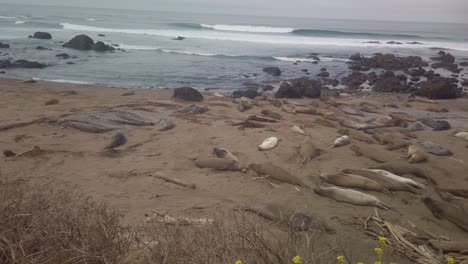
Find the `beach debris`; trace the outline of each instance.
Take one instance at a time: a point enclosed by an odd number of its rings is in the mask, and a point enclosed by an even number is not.
[[[163,126],[157,131],[161,131],[161,132],[170,130],[174,128],[175,128],[176,125],[172,120],[164,119],[160,121],[160,124]]]
[[[252,163],[254,164],[249,164],[249,168],[260,176],[266,176],[266,178],[279,182],[286,183],[299,186],[299,187],[310,188],[310,187],[297,177],[291,174],[283,168],[276,166],[271,163],[266,163],[258,164]]]
[[[421,146],[416,144],[413,144],[408,147],[408,161],[411,163],[418,163],[426,161],[428,158],[428,156],[425,151]]]
[[[178,111],[178,112],[182,113],[195,114],[202,114],[210,110],[208,108],[207,106],[200,106],[192,104]]]
[[[358,191],[350,189],[343,188],[337,187],[329,187],[317,186],[314,190],[315,193],[319,195],[333,199],[339,202],[349,203],[350,204],[362,206],[374,206],[386,210],[391,208],[386,205],[382,202],[375,196]]]
[[[283,119],[282,115],[280,115],[280,114],[270,110],[262,110],[261,113],[262,114],[270,118],[276,119],[279,120]]]
[[[449,203],[442,201],[438,201],[428,197],[426,197],[422,200],[424,203],[436,218],[441,219],[445,219],[454,224],[458,226],[458,227],[468,233],[468,219],[466,216],[467,212],[465,212],[461,209]]]
[[[187,226],[194,225],[201,225],[214,224],[215,220],[214,219],[206,218],[196,218],[180,217],[176,217],[165,214],[160,214],[153,211],[153,216],[147,216],[146,221],[147,223],[152,222],[156,222],[169,225]]]
[[[258,147],[258,149],[261,151],[265,151],[270,150],[276,147],[278,144],[280,140],[276,137],[272,137],[265,139]]]
[[[192,189],[196,189],[196,185],[191,183],[187,183],[176,178],[171,178],[167,176],[160,172],[157,172],[152,175],[152,176],[159,179],[178,185]]]
[[[297,125],[294,125],[291,129],[294,133],[302,135],[307,135],[306,133],[301,126]]]
[[[59,103],[59,100],[54,98],[55,99],[51,99],[45,102],[45,105],[54,105]]]
[[[345,136],[340,137],[335,140],[332,146],[329,147],[331,148],[335,148],[344,146],[350,144],[351,141],[349,136],[345,135]]]
[[[112,138],[112,140],[110,144],[105,147],[105,149],[114,149],[119,147],[122,146],[127,143],[127,139],[125,135],[122,133],[116,133]]]
[[[436,144],[430,141],[424,141],[420,143],[425,149],[428,152],[435,155],[442,156],[449,156],[453,155],[453,152],[446,148],[442,146]]]

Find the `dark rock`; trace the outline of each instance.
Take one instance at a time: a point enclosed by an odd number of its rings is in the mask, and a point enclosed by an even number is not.
[[[240,90],[234,91],[232,95],[234,99],[235,98],[246,97],[252,99],[260,95],[257,91],[252,89],[247,89],[249,90]]]
[[[94,45],[93,50],[94,50],[98,52],[102,52],[111,51],[115,50],[115,48],[104,43],[105,42],[99,41]]]
[[[185,37],[179,36],[177,38],[173,38],[173,40],[176,40],[181,41],[187,39]]]
[[[102,34],[98,34],[98,37],[105,37],[107,35]]]
[[[275,89],[276,88],[272,85],[266,85],[261,89],[264,91],[271,91]]]
[[[463,79],[461,83],[462,86],[464,86],[468,87],[468,79]]]
[[[422,44],[424,43],[414,41],[412,42],[407,42],[407,44],[416,45]]]
[[[329,72],[325,71],[322,71],[318,74],[316,75],[323,78],[326,78],[330,76]]]
[[[455,58],[450,53],[446,53],[442,51],[438,53],[440,55],[437,57],[431,57],[431,60],[436,61],[448,63],[453,63],[455,62]]]
[[[43,68],[47,67],[47,65],[35,61],[21,60],[23,59],[12,62],[8,60],[0,60],[0,68]]]
[[[293,79],[282,83],[279,89],[274,96],[277,98],[300,98],[302,97],[317,98],[321,96],[322,83],[320,80],[316,80],[310,79],[303,77],[304,78]]]
[[[459,65],[462,66],[468,66],[468,61],[462,61],[464,62],[460,62]]]
[[[322,81],[323,84],[326,85],[330,85],[334,87],[338,86],[339,85],[339,81],[336,79],[323,78]]]
[[[34,49],[39,50],[52,50],[50,49],[46,48],[42,46],[38,46]]]
[[[419,95],[433,99],[450,99],[457,98],[461,96],[461,92],[456,84],[452,79],[441,77],[434,77],[433,79],[423,82],[420,87]]]
[[[282,72],[278,67],[267,67],[263,69],[263,72],[265,72],[273,76],[280,76]]]
[[[401,42],[391,41],[390,41],[385,44],[396,44],[398,45],[403,44]]]
[[[318,61],[313,61],[312,64],[318,64]]]
[[[428,63],[423,61],[421,57],[415,56],[402,57],[398,57],[392,54],[384,54],[378,53],[371,57],[361,57],[358,53],[350,57],[349,68],[353,70],[364,70],[372,68],[381,68],[385,70],[407,70],[411,68],[416,68],[428,66]]]
[[[319,59],[318,54],[314,53],[309,54],[306,58],[308,59],[312,59],[316,61],[320,61],[320,57]]]
[[[420,80],[420,78],[418,77],[412,77],[410,80],[413,82],[419,82]]]
[[[66,48],[70,48],[80,50],[92,50],[94,47],[94,43],[93,39],[86,35],[79,35],[77,36],[76,36],[69,41],[62,45],[62,46]]]
[[[353,89],[357,89],[360,85],[364,84],[368,79],[368,75],[367,74],[355,71],[356,72],[353,72],[349,75],[341,79],[341,83],[349,88]]]
[[[0,71],[0,74],[6,74],[6,72],[4,71]]]
[[[72,62],[68,62],[65,64],[70,65],[74,65],[76,63]]]
[[[415,69],[411,69],[406,72],[413,77],[422,76],[426,73],[426,70],[420,67],[420,68]]]
[[[388,71],[381,73],[377,78],[377,79],[374,83],[373,89],[374,91],[383,92],[409,92],[410,90],[410,86],[406,84],[406,75],[404,80],[403,81],[401,77],[395,75],[393,71]]]
[[[300,71],[304,72],[308,72],[308,69],[303,69]]]
[[[187,101],[199,102],[203,100],[204,99],[202,94],[200,92],[193,88],[189,87],[181,87],[174,89],[174,91],[173,98]]]
[[[56,57],[62,59],[69,59],[70,57],[71,56],[66,53],[60,53],[62,54],[57,54]]]
[[[129,91],[127,92],[122,94],[121,96],[130,96],[135,95],[135,92],[133,91]]]
[[[442,62],[432,63],[431,67],[435,69],[441,68],[446,69],[452,72],[456,73],[460,73],[462,69],[457,67],[459,66],[458,65],[454,63],[453,63]]]
[[[35,32],[32,37],[32,38],[39,39],[52,39],[52,35],[50,33],[44,32]]]
[[[367,41],[362,43],[376,44],[381,44],[381,42],[379,41]]]
[[[10,48],[10,45],[9,44],[5,44],[1,42],[0,43],[0,48],[4,48],[5,49]]]
[[[59,103],[59,100],[57,99],[51,99],[47,101],[46,100],[45,105],[54,105]]]
[[[113,136],[112,141],[110,144],[105,147],[105,149],[113,149],[124,145],[127,143],[127,139],[124,134],[120,133],[118,133]]]

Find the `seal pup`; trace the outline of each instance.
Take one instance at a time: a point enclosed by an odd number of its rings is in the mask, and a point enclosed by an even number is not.
[[[466,141],[468,141],[468,132],[457,132],[459,133],[455,133],[454,136],[462,139]]]
[[[349,119],[345,119],[340,122],[340,125],[342,125],[342,126],[359,130],[362,130],[379,128],[387,127],[387,125],[379,124],[372,124],[364,123]]]
[[[436,144],[430,141],[424,141],[420,143],[425,149],[428,152],[434,155],[441,156],[449,156],[453,155],[453,152],[446,148],[442,146]]]
[[[383,177],[385,177],[392,180],[408,184],[414,187],[421,189],[426,189],[426,187],[424,185],[417,182],[411,179],[399,176],[384,170],[374,169],[372,169],[368,170],[379,174]]]
[[[319,195],[333,199],[337,201],[342,202],[348,203],[361,206],[374,206],[386,210],[391,208],[383,203],[375,196],[360,192],[355,190],[347,189],[336,187],[327,187],[317,186],[313,191]]]
[[[299,147],[298,151],[302,159],[301,163],[303,164],[308,162],[317,156],[319,156],[321,154],[321,150],[317,148],[311,139],[307,139],[303,141]]]
[[[385,189],[383,185],[376,181],[368,178],[357,175],[351,174],[340,173],[336,174],[327,174],[323,173],[318,177],[323,181],[337,186],[353,188],[365,190],[380,192],[385,192]]]
[[[384,188],[390,191],[405,191],[410,192],[415,194],[419,194],[419,193],[415,188],[408,184],[404,182],[398,181],[391,178],[384,177],[380,174],[377,173],[370,170],[358,169],[345,169],[341,171],[344,173],[358,175],[371,179],[378,182],[383,185]]]
[[[414,144],[413,144],[408,147],[408,162],[413,163],[418,163],[426,161],[428,158],[428,156],[425,151],[421,146]]]
[[[266,175],[264,176],[266,176],[270,179],[280,182],[287,183],[294,185],[300,186],[301,187],[310,188],[310,187],[297,177],[290,174],[290,173],[283,169],[270,163],[256,164],[254,163],[249,165],[249,168],[260,176]]]
[[[334,141],[333,145],[328,148],[332,148],[341,147],[350,144],[351,141],[349,136],[345,135],[343,136],[338,138]]]
[[[356,139],[356,140],[368,143],[374,143],[373,139],[365,134],[361,132],[356,130],[346,129],[341,129],[337,132],[343,135],[347,135],[351,137],[352,139]]]
[[[338,126],[333,122],[323,118],[320,118],[320,117],[315,119],[314,123],[327,127],[333,128],[337,128]]]
[[[372,169],[378,169],[383,170],[394,173],[395,174],[401,175],[408,174],[412,174],[417,177],[423,178],[430,182],[433,185],[437,185],[437,183],[431,174],[431,171],[427,170],[424,169],[412,164],[406,163],[408,162],[397,160],[399,161],[393,161],[382,164],[377,165],[372,167]]]
[[[124,134],[120,133],[118,133],[114,135],[110,144],[105,147],[105,149],[114,149],[118,147],[122,146],[127,143],[127,139]]]
[[[338,109],[345,113],[350,115],[354,115],[364,117],[364,114],[358,110],[355,109],[344,105],[341,105],[337,106],[337,110]]]
[[[208,158],[204,159],[200,159],[194,160],[193,161],[197,167],[202,168],[210,168],[215,169],[221,171],[240,171],[241,167],[240,163],[233,160],[221,158]]]
[[[170,130],[176,127],[175,123],[173,121],[164,119],[164,120],[161,121],[161,123],[162,127],[157,131],[161,131],[161,132]]]
[[[468,233],[468,220],[467,213],[463,211],[459,208],[449,203],[441,201],[437,201],[428,197],[421,199],[424,203],[436,218],[441,219],[443,218],[449,221],[458,226],[458,227]]]
[[[232,154],[229,150],[225,148],[220,148],[216,147],[213,149],[213,153],[217,158],[221,158],[231,160],[238,162],[240,162],[239,161],[236,156]]]
[[[290,129],[294,132],[294,133],[302,135],[306,135],[304,136],[308,135],[306,133],[301,126],[295,125]]]
[[[270,150],[274,148],[278,145],[279,141],[279,139],[275,137],[271,137],[266,139],[258,146],[258,149],[261,151],[265,151]]]
[[[263,115],[267,116],[267,117],[279,120],[283,119],[282,115],[278,113],[274,112],[270,110],[262,110],[261,113]]]

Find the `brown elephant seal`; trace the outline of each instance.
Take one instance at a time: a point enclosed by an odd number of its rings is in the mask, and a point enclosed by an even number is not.
[[[378,128],[387,127],[386,125],[378,124],[372,124],[364,123],[357,121],[349,119],[345,119],[340,122],[340,125],[344,127],[351,128],[359,130],[373,129]]]
[[[270,118],[271,118],[279,120],[283,119],[282,115],[273,111],[269,110],[263,110],[262,109],[261,114]]]
[[[382,175],[370,170],[358,169],[345,169],[341,171],[344,173],[359,175],[373,180],[378,182],[383,185],[384,188],[390,191],[405,191],[417,194],[419,194],[419,192],[413,187],[407,183],[396,181],[386,177],[382,177]]]
[[[390,159],[387,154],[375,148],[374,148],[367,146],[361,146],[353,145],[349,148],[357,155],[355,156],[362,156],[370,159],[377,162],[382,163],[386,162]]]
[[[353,139],[367,143],[374,143],[374,141],[371,137],[367,135],[362,132],[356,130],[348,129],[339,129],[338,132],[339,133],[343,135],[347,135]]]
[[[402,148],[410,146],[410,142],[409,142],[405,140],[403,135],[396,132],[394,133],[382,132],[378,132],[373,134],[373,137],[382,144],[384,145],[388,145],[387,149],[390,150],[397,150]]]
[[[426,170],[418,166],[413,164],[409,164],[405,161],[397,160],[399,161],[393,161],[382,164],[377,165],[372,167],[372,169],[378,169],[388,171],[398,175],[411,174],[412,174],[417,177],[426,179],[429,182],[434,185],[438,185],[436,181],[432,175],[436,174],[436,172],[432,173],[430,170]]]
[[[436,187],[436,191],[445,192],[447,192],[455,196],[466,198],[468,199],[468,189],[460,189],[448,188],[444,188]]]
[[[300,145],[298,150],[299,154],[302,158],[301,164],[302,163],[306,163],[313,159],[321,154],[322,151],[316,147],[312,140],[310,139],[305,139]]]
[[[444,252],[455,252],[464,251],[468,250],[468,240],[455,241],[437,240],[429,240],[430,245],[435,248],[443,251]]]
[[[383,203],[376,197],[368,194],[353,190],[336,187],[327,187],[317,186],[314,190],[314,192],[322,196],[330,198],[340,202],[343,202],[361,206],[372,206],[380,208],[386,210],[391,208]]]
[[[236,156],[233,155],[229,150],[225,148],[221,148],[215,147],[213,150],[213,154],[218,158],[226,159],[231,160],[238,162],[240,162],[239,161]]]
[[[270,163],[264,163],[262,164],[251,164],[250,163],[249,168],[255,172],[260,176],[265,175],[270,179],[280,182],[287,183],[294,185],[295,185],[306,188],[311,188],[300,179],[295,176],[291,175],[290,173],[283,169]]]
[[[319,117],[314,120],[314,123],[327,127],[333,128],[337,128],[339,126],[333,122],[329,120],[322,118]]]
[[[426,161],[428,158],[428,156],[424,149],[420,146],[415,144],[413,144],[408,147],[408,161],[411,163],[418,163]]]
[[[376,181],[359,175],[342,173],[336,174],[321,174],[319,177],[321,180],[334,185],[344,187],[355,188],[359,189],[380,192],[385,192],[389,193],[385,189],[383,185]]]
[[[458,226],[458,227],[468,233],[468,220],[467,213],[455,206],[449,203],[441,201],[437,201],[431,198],[427,197],[422,200],[424,203],[436,218],[441,219],[443,218],[449,221]]]
[[[270,221],[285,224],[290,227],[294,230],[299,231],[308,231],[314,229],[323,229],[330,232],[334,232],[334,229],[329,227],[326,223],[322,221],[317,218],[309,216],[301,212],[293,212],[290,210],[276,204],[270,203],[265,204],[259,203],[248,206],[244,206],[240,208],[245,211],[252,212]]]
[[[197,167],[202,168],[210,168],[215,169],[221,171],[240,171],[241,167],[240,163],[235,161],[235,160],[216,158],[208,158],[204,159],[198,159],[193,161]]]
[[[420,143],[425,149],[428,152],[434,155],[441,156],[449,156],[453,155],[453,152],[446,148],[442,146],[436,144],[430,141],[425,141]]]

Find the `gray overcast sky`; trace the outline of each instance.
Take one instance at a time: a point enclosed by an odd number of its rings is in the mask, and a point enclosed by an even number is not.
[[[257,15],[287,16],[340,18],[363,19],[400,20],[420,21],[459,22],[468,23],[468,0],[318,0],[289,0],[285,1],[263,0],[65,0],[0,0],[0,3],[35,4],[66,6],[107,7],[129,9],[176,11],[222,13]]]

